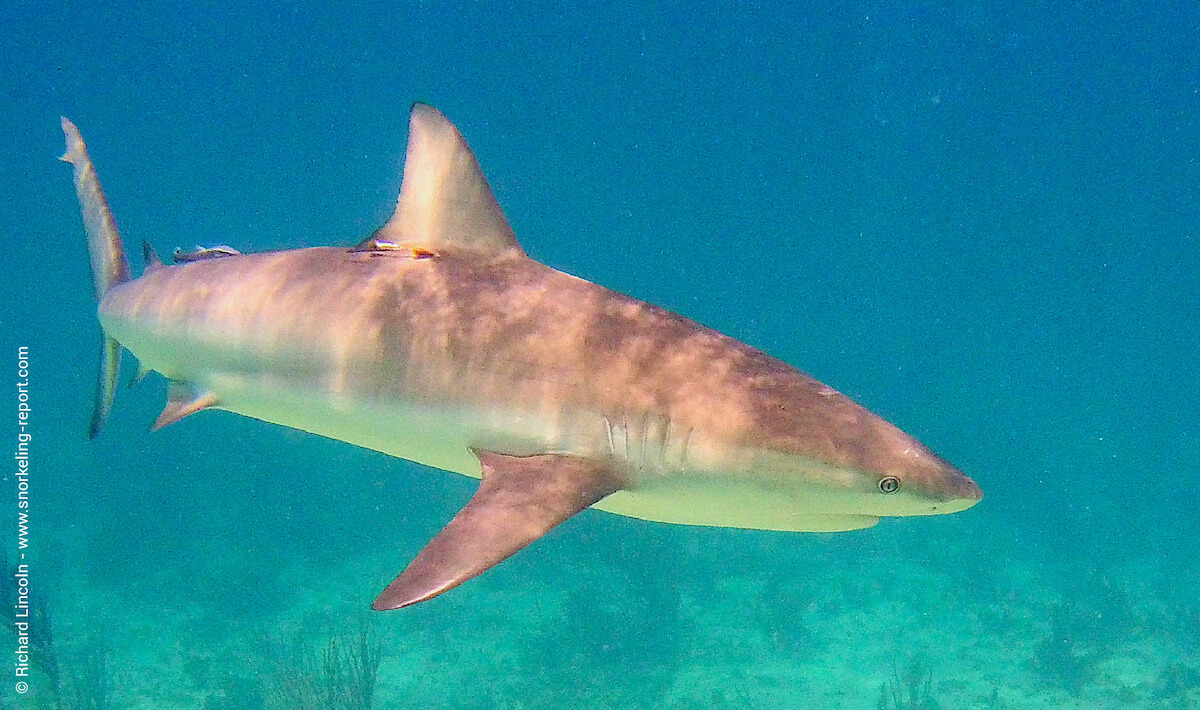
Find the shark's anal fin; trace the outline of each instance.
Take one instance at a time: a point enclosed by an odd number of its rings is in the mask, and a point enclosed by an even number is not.
[[[139,362],[137,369],[133,377],[129,379],[128,387],[131,388],[141,383],[151,371],[144,363]]]
[[[156,431],[191,414],[216,405],[218,401],[215,395],[209,392],[197,393],[194,388],[184,382],[170,381],[168,388],[168,402],[152,426],[150,431]]]
[[[432,598],[482,573],[533,542],[555,526],[623,487],[624,479],[601,462],[572,456],[550,454],[521,457],[474,450],[482,465],[482,480],[476,493],[466,506],[427,544],[410,564],[379,596],[372,605],[375,610],[397,609]]]

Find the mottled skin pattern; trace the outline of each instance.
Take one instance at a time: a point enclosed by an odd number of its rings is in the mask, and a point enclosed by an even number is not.
[[[667,476],[751,476],[767,482],[791,475],[812,476],[808,460],[828,465],[832,482],[845,483],[845,469],[864,472],[901,477],[910,492],[932,500],[977,495],[974,484],[911,438],[837,392],[764,353],[668,311],[552,269],[516,253],[485,260],[475,254],[444,251],[425,259],[397,251],[355,252],[335,247],[226,257],[158,269],[110,291],[100,309],[106,329],[157,371],[221,395],[209,373],[287,379],[278,386],[298,385],[352,402],[398,400],[463,408],[525,413],[550,424],[509,441],[507,454],[566,453],[609,458],[636,484]],[[905,513],[898,499],[881,496],[879,510],[854,509],[876,515]],[[138,341],[145,332],[169,346],[161,357]],[[483,437],[471,445],[506,444]],[[804,459],[794,466],[785,460],[798,454]]]

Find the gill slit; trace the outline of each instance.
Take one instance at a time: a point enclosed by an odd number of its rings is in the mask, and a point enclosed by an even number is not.
[[[650,414],[647,412],[642,415],[641,437],[639,461],[639,471],[645,471],[645,462],[648,432],[650,425]]]
[[[609,450],[609,458],[616,458],[613,435],[612,425],[609,418],[606,414],[603,418],[606,427],[606,431]]]
[[[668,412],[662,421],[662,425],[659,430],[659,435],[656,444],[656,468],[663,469],[669,468],[668,457],[668,453],[670,444],[672,421]]]
[[[688,427],[684,435],[680,459],[680,468],[685,470],[688,466],[688,457],[690,442],[694,428],[692,427]]]
[[[630,461],[629,436],[629,430],[628,417],[626,413],[622,411],[622,428],[621,426],[624,452],[624,460]]]

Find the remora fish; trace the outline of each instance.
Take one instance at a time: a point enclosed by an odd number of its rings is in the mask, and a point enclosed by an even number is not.
[[[221,409],[341,440],[423,464],[483,479],[474,497],[375,600],[374,609],[396,609],[431,598],[493,567],[585,507],[667,523],[792,531],[839,531],[869,527],[881,517],[954,513],[978,503],[982,492],[972,480],[902,431],[829,387],[763,352],[665,310],[555,270],[530,259],[518,244],[471,151],[455,127],[439,111],[420,103],[413,107],[402,188],[393,217],[356,248],[328,247],[228,256],[167,267],[147,248],[145,273],[133,281],[119,235],[77,127],[62,120],[89,243],[105,343],[90,434],[97,435],[111,406],[122,346],[170,381],[168,402],[154,429],[204,409]]]

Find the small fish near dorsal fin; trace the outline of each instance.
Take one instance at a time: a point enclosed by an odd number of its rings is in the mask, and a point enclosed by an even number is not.
[[[216,396],[210,392],[197,392],[193,386],[183,382],[172,380],[168,386],[168,401],[162,412],[151,427],[151,431],[156,431],[170,424],[174,423],[191,414],[215,406],[218,402]]]
[[[466,252],[489,258],[524,255],[471,150],[459,132],[445,116],[431,106],[418,103],[412,107],[407,153],[401,189],[394,215],[373,236],[381,241],[434,252]]]

